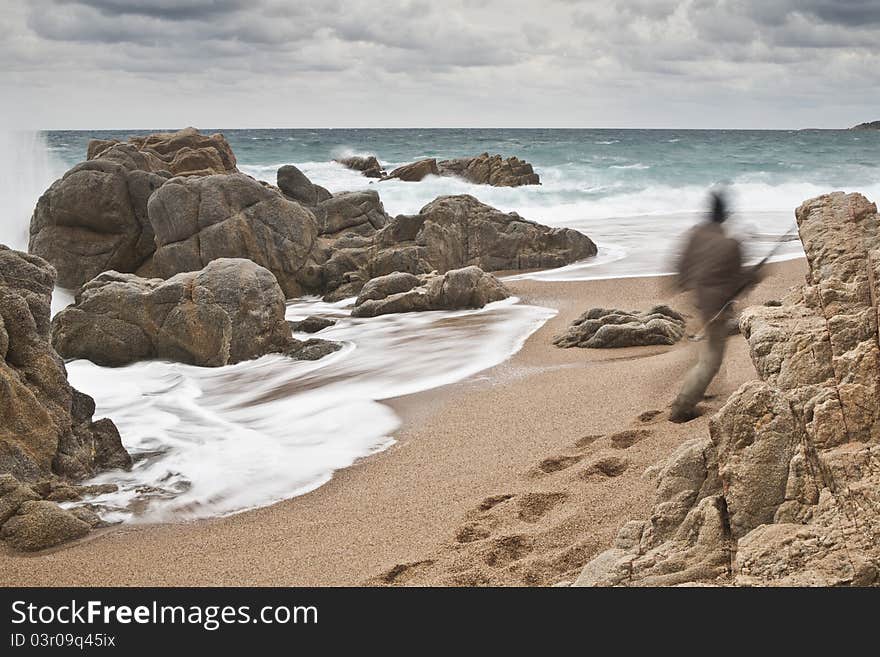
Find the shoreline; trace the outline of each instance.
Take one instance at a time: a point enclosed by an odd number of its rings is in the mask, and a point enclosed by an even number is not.
[[[686,340],[672,347],[644,347],[610,350],[558,349],[549,342],[576,317],[591,306],[644,308],[662,301],[689,313],[680,296],[669,298],[662,291],[663,277],[566,281],[515,280],[507,283],[523,303],[553,307],[559,312],[528,338],[520,351],[503,363],[456,383],[385,401],[403,420],[392,447],[336,472],[328,483],[307,494],[268,506],[220,518],[169,524],[114,526],[83,541],[24,558],[4,547],[0,554],[1,585],[279,585],[440,584],[552,584],[564,579],[607,546],[623,523],[648,513],[653,489],[642,473],[686,438],[705,432],[708,418],[743,381],[756,378],[743,338],[731,337],[725,365],[711,389],[706,415],[679,426],[659,419],[640,424],[638,414],[666,407],[695,352]],[[766,278],[741,305],[780,298],[790,286],[800,283],[807,264],[802,257],[769,265]],[[613,456],[626,465],[616,475],[583,476],[584,466]],[[613,446],[610,434],[637,429],[646,433],[628,447]],[[486,499],[500,494],[513,502],[481,516]],[[475,540],[457,540],[474,527],[490,534]],[[576,446],[586,435],[601,437]],[[551,472],[534,470],[543,462]]]

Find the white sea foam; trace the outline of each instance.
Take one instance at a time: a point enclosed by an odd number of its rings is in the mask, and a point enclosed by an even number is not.
[[[346,342],[344,350],[316,362],[298,362],[275,354],[224,368],[202,368],[166,362],[145,362],[122,368],[102,368],[83,360],[67,364],[71,383],[96,398],[98,415],[113,418],[136,461],[131,473],[108,472],[93,481],[119,483],[120,491],[90,500],[106,508],[105,518],[149,522],[223,515],[268,504],[312,490],[329,480],[333,472],[393,443],[391,435],[400,422],[382,400],[454,382],[499,363],[520,349],[526,338],[556,312],[507,299],[476,310],[398,314],[367,319],[351,318],[345,302],[330,304],[310,298],[290,303],[287,315],[292,321],[313,313],[339,320],[337,324],[321,332],[319,337]]]

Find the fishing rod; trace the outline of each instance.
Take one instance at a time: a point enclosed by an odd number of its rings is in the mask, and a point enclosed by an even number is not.
[[[706,329],[723,314],[731,304],[735,302],[736,298],[741,294],[749,287],[755,283],[754,276],[778,251],[784,243],[790,241],[790,237],[797,232],[798,227],[795,221],[787,232],[778,239],[771,250],[755,265],[751,269],[752,275],[748,276],[745,282],[736,289],[729,299],[714,316],[705,323],[699,333],[689,339],[693,341],[699,341],[703,339]]]

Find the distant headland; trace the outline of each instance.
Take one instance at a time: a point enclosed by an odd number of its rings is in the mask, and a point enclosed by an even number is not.
[[[867,122],[859,124],[849,129],[853,130],[880,130],[880,120],[877,121]]]

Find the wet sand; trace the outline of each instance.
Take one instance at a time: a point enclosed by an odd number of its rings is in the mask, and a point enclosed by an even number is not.
[[[708,418],[742,382],[756,377],[742,336],[731,336],[726,360],[703,405],[704,416],[679,426],[647,411],[664,411],[696,356],[697,344],[685,340],[672,347],[645,347],[613,350],[557,349],[551,340],[585,309],[597,306],[643,309],[662,301],[690,313],[684,297],[669,297],[660,277],[581,282],[514,281],[509,285],[524,302],[556,308],[560,313],[535,333],[512,359],[459,383],[391,401],[404,422],[394,447],[335,474],[328,484],[306,495],[268,507],[219,519],[176,524],[120,526],[98,532],[82,542],[34,556],[20,556],[0,547],[0,585],[348,585],[371,584],[548,585],[573,578],[587,560],[610,545],[618,528],[628,520],[647,515],[654,487],[644,472],[686,439],[707,433]],[[742,305],[781,298],[790,286],[802,283],[807,264],[801,259],[768,266],[766,277]],[[695,332],[700,324],[692,320],[688,330]]]

